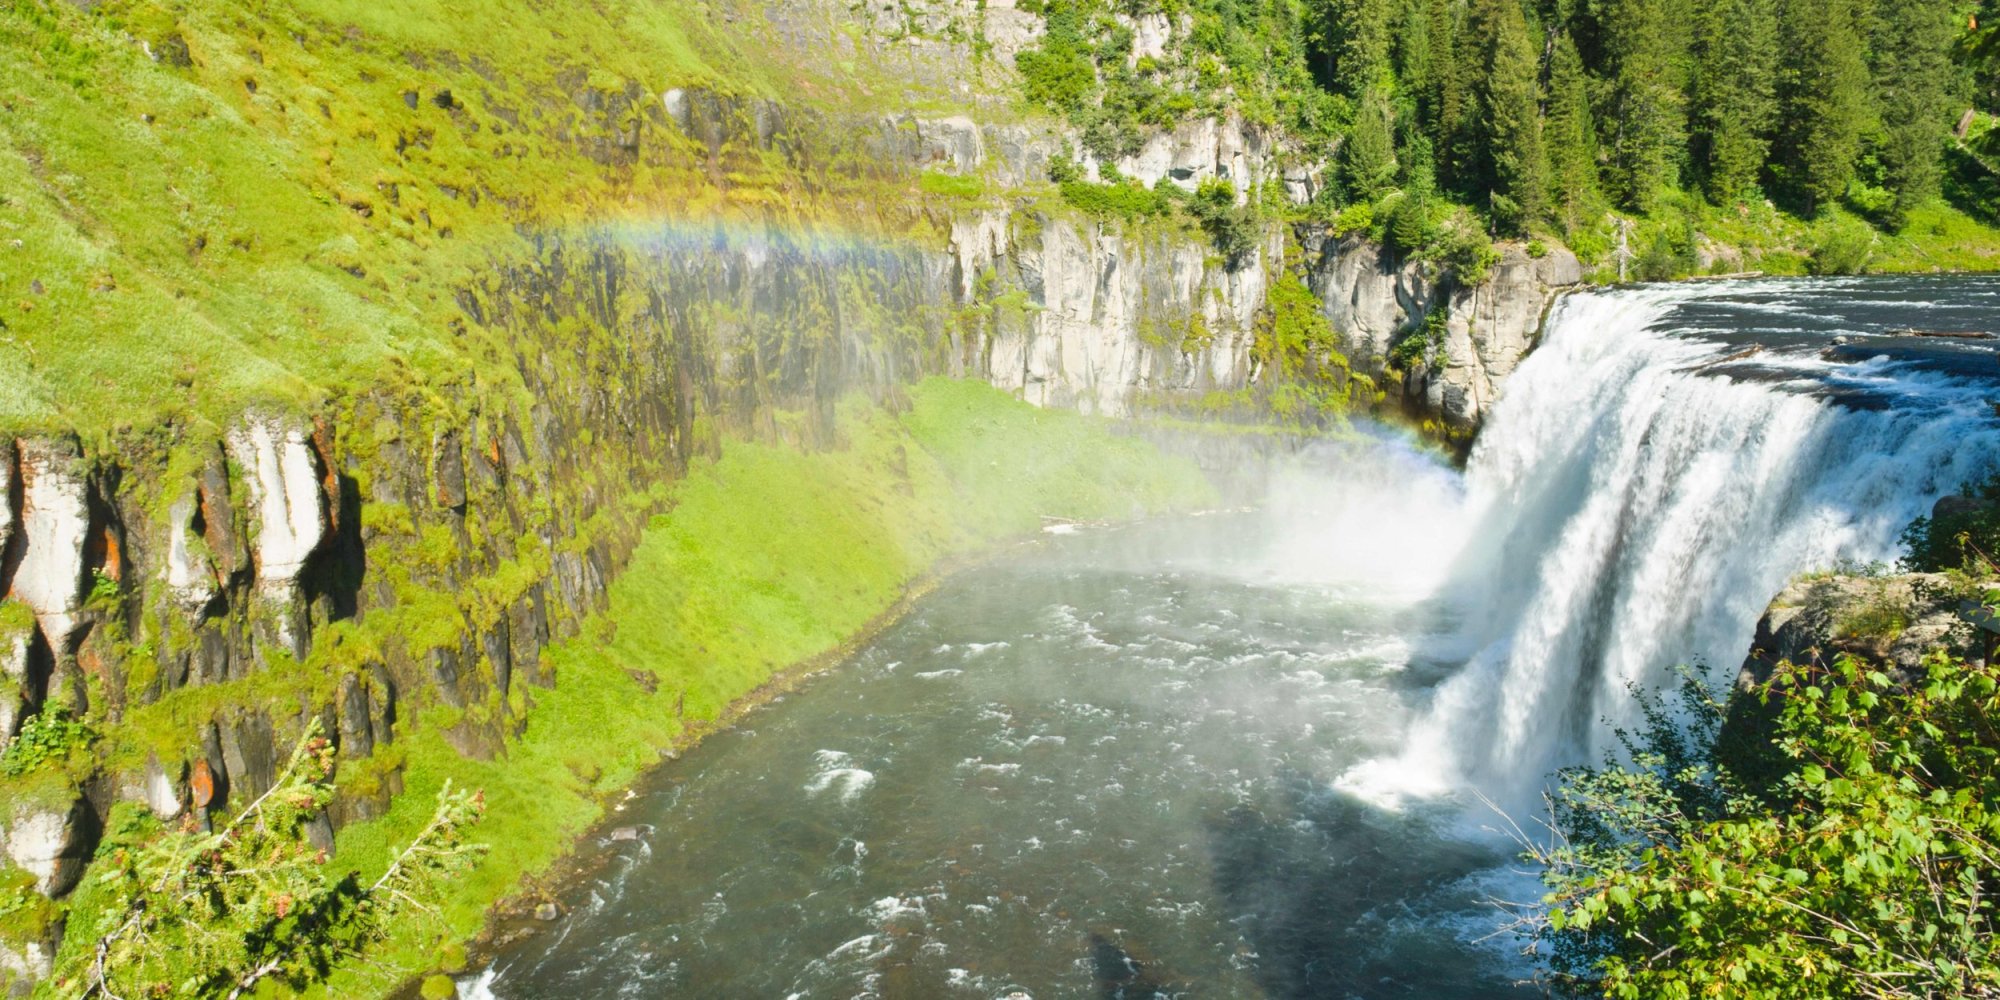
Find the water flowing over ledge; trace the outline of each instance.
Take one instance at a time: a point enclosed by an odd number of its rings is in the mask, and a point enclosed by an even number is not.
[[[1614,728],[1635,721],[1629,686],[1658,687],[1674,663],[1732,666],[1746,653],[1761,609],[1789,578],[1806,571],[1895,559],[1902,528],[2000,457],[2000,430],[1991,401],[2000,390],[2000,357],[1985,340],[1951,340],[1946,349],[1911,334],[1915,323],[1951,329],[2000,327],[2000,283],[1901,279],[1864,282],[1768,282],[1644,288],[1574,295],[1558,304],[1540,345],[1508,386],[1468,463],[1454,559],[1437,595],[1438,612],[1457,619],[1449,638],[1417,656],[1463,666],[1437,687],[1399,757],[1358,767],[1341,784],[1378,802],[1476,788],[1504,803],[1523,803],[1554,767],[1593,758],[1608,748]]]

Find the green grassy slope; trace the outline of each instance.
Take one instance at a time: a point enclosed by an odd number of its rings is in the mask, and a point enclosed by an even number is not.
[[[459,380],[477,368],[505,381],[510,356],[453,303],[472,276],[528,255],[521,227],[558,229],[667,218],[734,217],[795,226],[833,225],[893,239],[909,222],[874,211],[882,182],[745,155],[711,162],[708,151],[659,122],[660,94],[673,87],[702,86],[831,112],[949,106],[949,100],[885,78],[867,60],[799,58],[772,37],[767,10],[813,7],[726,0],[558,4],[503,0],[470,8],[431,0],[390,4],[343,0],[240,3],[26,0],[0,8],[0,432],[74,427],[98,433],[192,417],[219,422],[254,404],[294,405],[355,388]],[[636,133],[636,153],[605,157],[606,144]],[[832,43],[861,44],[826,26]]]

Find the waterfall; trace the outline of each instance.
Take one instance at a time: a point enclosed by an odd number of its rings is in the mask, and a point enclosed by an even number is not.
[[[1941,496],[1980,476],[2000,458],[1995,379],[1844,347],[1849,364],[1823,359],[1828,345],[1885,334],[1884,321],[1926,307],[1924,302],[1879,304],[1858,321],[1843,288],[1828,282],[1626,289],[1571,296],[1551,313],[1541,345],[1509,382],[1468,463],[1462,513],[1469,530],[1437,599],[1457,620],[1431,654],[1458,668],[1432,690],[1399,758],[1366,764],[1342,778],[1342,785],[1378,801],[1478,789],[1506,804],[1530,803],[1554,767],[1600,757],[1614,728],[1635,721],[1630,686],[1662,687],[1677,663],[1708,663],[1727,682],[1748,651],[1761,611],[1789,579],[1806,571],[1896,559],[1902,529]],[[1761,337],[1754,352],[1742,349],[1746,329]]]

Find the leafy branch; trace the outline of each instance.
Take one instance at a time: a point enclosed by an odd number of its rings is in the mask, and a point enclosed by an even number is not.
[[[111,1000],[169,994],[235,998],[250,994],[269,979],[297,988],[325,978],[335,964],[383,935],[388,918],[405,909],[429,909],[425,899],[449,875],[470,866],[485,849],[464,837],[483,809],[483,797],[444,785],[430,820],[372,884],[362,885],[354,872],[330,872],[327,854],[308,842],[305,829],[332,799],[333,748],[313,723],[294,749],[273,785],[219,829],[203,831],[192,815],[138,847],[119,849],[101,863],[100,883],[112,898],[95,925],[95,945],[70,968],[58,970],[57,996]]]

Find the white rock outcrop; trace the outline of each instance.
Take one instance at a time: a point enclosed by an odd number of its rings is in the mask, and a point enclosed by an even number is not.
[[[149,759],[143,778],[143,800],[151,811],[161,819],[171,819],[180,813],[182,804],[178,790],[157,758]]]
[[[166,557],[162,573],[167,587],[175,602],[189,614],[200,611],[217,596],[219,589],[214,567],[207,555],[207,544],[194,529],[200,508],[198,495],[191,489],[170,506]]]
[[[1160,61],[1166,59],[1174,33],[1173,24],[1165,13],[1148,13],[1134,18],[1123,15],[1117,15],[1118,20],[1133,32],[1133,44],[1127,59],[1127,67],[1136,67],[1141,59]]]
[[[1311,274],[1310,286],[1321,300],[1328,318],[1342,338],[1342,349],[1352,363],[1370,372],[1381,372],[1394,345],[1420,321],[1430,306],[1435,291],[1421,264],[1397,259],[1381,245],[1353,237],[1340,243]]]
[[[87,488],[80,461],[70,446],[48,441],[32,440],[21,442],[19,470],[22,498],[20,514],[21,554],[11,584],[11,595],[26,604],[34,613],[51,645],[60,651],[76,630],[84,592],[84,555],[90,527]]]
[[[978,170],[986,160],[984,140],[981,127],[970,118],[961,116],[917,122],[918,150],[919,163],[928,168],[947,170],[953,174],[968,175]]]
[[[16,527],[16,519],[13,500],[15,469],[14,447],[12,441],[0,441],[0,556],[3,556],[12,540]]]
[[[1100,226],[1063,219],[1047,219],[1036,245],[1011,245],[1005,216],[972,219],[955,228],[953,248],[967,282],[990,270],[1002,271],[1027,300],[1027,309],[997,324],[984,346],[982,376],[1038,406],[1059,406],[1107,416],[1127,416],[1145,397],[1190,394],[1246,386],[1251,374],[1250,350],[1255,316],[1265,300],[1265,249],[1238,268],[1230,269],[1203,243],[1172,237],[1134,240]]]
[[[30,674],[35,628],[32,624],[13,625],[0,615],[0,749],[7,744],[27,714],[35,694]]]
[[[35,877],[37,890],[52,897],[62,895],[75,886],[87,861],[77,818],[82,808],[73,803],[63,808],[21,802],[14,807],[4,830],[5,856],[15,865]]]
[[[10,976],[18,980],[32,983],[47,979],[53,972],[54,949],[48,942],[34,941],[20,942],[0,942],[0,985],[6,984]]]
[[[1185,122],[1169,132],[1154,134],[1145,141],[1137,154],[1116,161],[1118,173],[1151,188],[1164,180],[1191,191],[1210,178],[1230,181],[1236,188],[1238,204],[1246,203],[1251,186],[1268,180],[1282,182],[1270,155],[1270,143],[1261,130],[1245,124],[1239,115],[1232,113],[1222,118],[1208,117]],[[1102,165],[1086,152],[1080,162],[1093,178],[1102,175]]]
[[[1537,341],[1544,316],[1558,294],[1582,281],[1582,266],[1568,250],[1555,246],[1536,258],[1520,245],[1501,246],[1500,258],[1480,285],[1453,289],[1443,306],[1449,310],[1443,341],[1400,385],[1388,385],[1424,415],[1435,416],[1454,431],[1473,431],[1497,399],[1506,382]],[[1387,249],[1358,237],[1327,246],[1311,270],[1310,283],[1341,340],[1341,349],[1358,370],[1380,379],[1388,372],[1389,356],[1397,344],[1415,331],[1438,302],[1439,286],[1425,266],[1397,257]]]
[[[1581,264],[1567,249],[1553,248],[1540,258],[1531,257],[1523,247],[1503,246],[1500,261],[1493,267],[1486,283],[1453,293],[1444,346],[1445,362],[1441,370],[1427,372],[1419,385],[1424,411],[1438,415],[1449,427],[1463,432],[1475,429],[1502,393],[1505,383],[1533,347],[1540,334],[1544,316],[1561,290],[1582,282]]]
[[[257,580],[266,589],[283,589],[295,585],[307,561],[326,536],[326,510],[316,457],[307,434],[296,427],[287,427],[274,420],[253,418],[226,437],[230,459],[242,469],[248,489]]]

